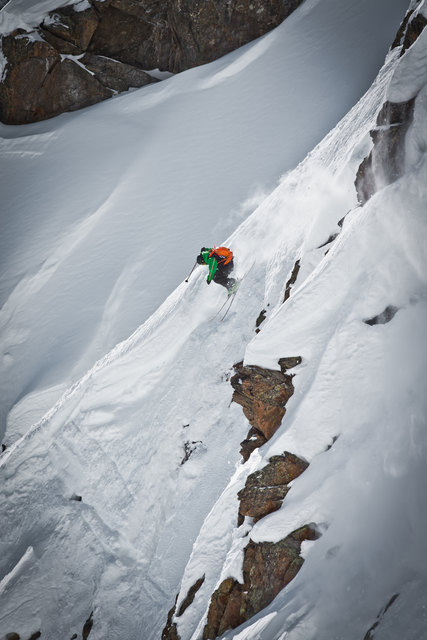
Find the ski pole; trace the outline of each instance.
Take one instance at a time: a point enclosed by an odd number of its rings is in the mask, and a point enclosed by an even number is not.
[[[190,277],[197,265],[197,263],[198,265],[197,260],[193,267],[191,271],[185,280],[185,282],[188,282]]]

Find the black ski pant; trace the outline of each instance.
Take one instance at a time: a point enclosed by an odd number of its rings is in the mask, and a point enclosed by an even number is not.
[[[232,278],[228,277],[232,271],[234,267],[233,258],[228,264],[218,263],[217,270],[213,278],[213,281],[222,286],[228,289],[233,286],[236,281]]]

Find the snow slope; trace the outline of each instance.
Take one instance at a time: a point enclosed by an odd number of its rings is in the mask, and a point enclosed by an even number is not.
[[[85,373],[94,363],[147,319],[188,273],[201,246],[221,243],[273,188],[282,174],[294,167],[336,123],[368,87],[383,60],[406,6],[406,0],[363,0],[355,4],[349,0],[306,0],[299,10],[272,33],[210,65],[186,72],[159,84],[135,91],[91,108],[33,125],[14,127],[0,126],[1,186],[2,200],[0,252],[1,435],[8,425],[7,444],[13,442],[57,400],[66,387]],[[20,15],[23,0],[15,0],[0,13],[0,21],[10,12]],[[48,8],[46,2],[24,5],[31,15]]]
[[[426,569],[423,552],[426,425],[422,383],[426,375],[425,340],[426,302],[425,208],[426,192],[425,124],[427,119],[425,87],[417,100],[414,122],[409,131],[406,176],[378,194],[363,208],[357,207],[353,181],[358,165],[370,148],[369,130],[386,95],[396,90],[400,73],[412,91],[425,49],[422,37],[402,59],[393,51],[368,93],[304,161],[286,176],[227,240],[238,257],[237,274],[250,270],[224,323],[214,316],[226,293],[219,287],[206,287],[204,269],[198,268],[188,284],[181,283],[143,325],[89,369],[31,429],[1,456],[0,467],[6,493],[2,508],[0,632],[18,631],[24,638],[39,629],[48,640],[78,633],[93,609],[94,624],[90,639],[158,639],[182,578],[182,594],[204,572],[207,579],[178,624],[182,640],[197,639],[212,590],[221,578],[239,574],[245,533],[255,540],[279,540],[300,524],[313,520],[324,535],[304,548],[306,563],[298,576],[267,609],[227,637],[241,640],[312,639],[360,640],[395,593],[400,593],[377,629],[380,640],[418,640],[425,628]],[[239,407],[232,404],[229,377],[233,363],[244,357],[246,362],[277,368],[278,357],[302,355],[294,382],[296,390],[282,426],[272,440],[242,465],[237,450],[249,427]],[[236,529],[237,494],[248,474],[285,449],[309,459],[310,467],[294,484],[281,509],[256,524]],[[304,3],[307,18],[323,5],[338,32],[344,3]],[[151,93],[135,93],[96,108],[97,113],[134,100],[143,102],[174,85],[176,78]],[[390,304],[399,309],[390,323],[371,326],[362,322],[382,312]],[[282,305],[285,284],[298,257],[302,266],[290,299]],[[260,334],[254,335],[255,321],[261,308],[269,310]],[[339,228],[336,223],[348,212],[341,232],[331,246],[319,248]],[[252,46],[259,47],[279,36],[279,30]],[[184,464],[185,442],[195,450]],[[57,121],[72,123],[75,117],[64,116]],[[340,437],[329,451],[325,451],[335,435]]]
[[[298,169],[291,173],[246,223],[252,235],[278,248],[267,268],[264,308],[271,308],[260,334],[253,338],[245,351],[245,363],[278,369],[278,358],[301,355],[304,363],[296,370],[294,395],[289,402],[282,429],[244,465],[240,466],[204,524],[187,567],[177,608],[191,585],[205,572],[206,578],[193,604],[178,621],[180,637],[198,639],[205,623],[209,594],[229,575],[241,581],[242,551],[248,540],[277,542],[302,525],[314,522],[322,533],[321,540],[303,545],[307,561],[299,575],[267,609],[244,625],[244,629],[223,636],[241,640],[362,639],[395,593],[399,595],[374,638],[414,640],[425,636],[426,622],[427,572],[423,532],[427,524],[427,508],[424,500],[427,403],[424,391],[426,371],[427,267],[425,203],[427,198],[426,125],[426,78],[418,100],[414,120],[407,139],[407,174],[397,183],[381,191],[364,208],[356,207],[353,183],[356,169],[366,150],[364,134],[373,123],[371,111],[388,76],[386,67],[379,82]],[[236,495],[249,473],[265,465],[269,458],[285,451],[296,453],[311,463],[287,496],[281,510],[266,517],[253,526],[249,523],[236,530],[233,518],[219,528],[220,513],[237,513]],[[400,85],[403,99],[410,99],[420,87],[418,71],[425,55],[425,37],[399,62],[385,95],[392,97],[396,86]],[[296,259],[301,259],[301,269],[290,299],[282,305],[284,287]],[[389,305],[398,311],[389,323],[370,326],[363,321],[380,314]],[[317,248],[339,229],[335,224],[350,209],[338,238],[327,247]],[[278,218],[286,214],[286,230],[279,234]],[[220,550],[212,545],[218,536],[223,543]],[[277,245],[269,233],[273,226]],[[396,60],[392,56],[388,63],[393,68]],[[239,229],[239,242],[245,233]],[[406,91],[398,79],[404,79]]]

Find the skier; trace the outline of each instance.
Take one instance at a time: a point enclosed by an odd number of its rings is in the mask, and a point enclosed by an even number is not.
[[[212,280],[228,289],[229,296],[237,290],[238,281],[234,278],[228,277],[234,267],[233,260],[233,254],[231,250],[226,247],[216,247],[210,248],[202,247],[200,254],[197,257],[197,264],[206,265],[209,267],[209,271],[207,279],[207,283],[208,285]]]

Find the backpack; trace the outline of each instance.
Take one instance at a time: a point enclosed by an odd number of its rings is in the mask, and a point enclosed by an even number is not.
[[[226,247],[215,247],[210,251],[209,258],[213,255],[218,258],[218,264],[222,264],[226,265],[226,264],[230,263],[233,258],[233,252]]]

